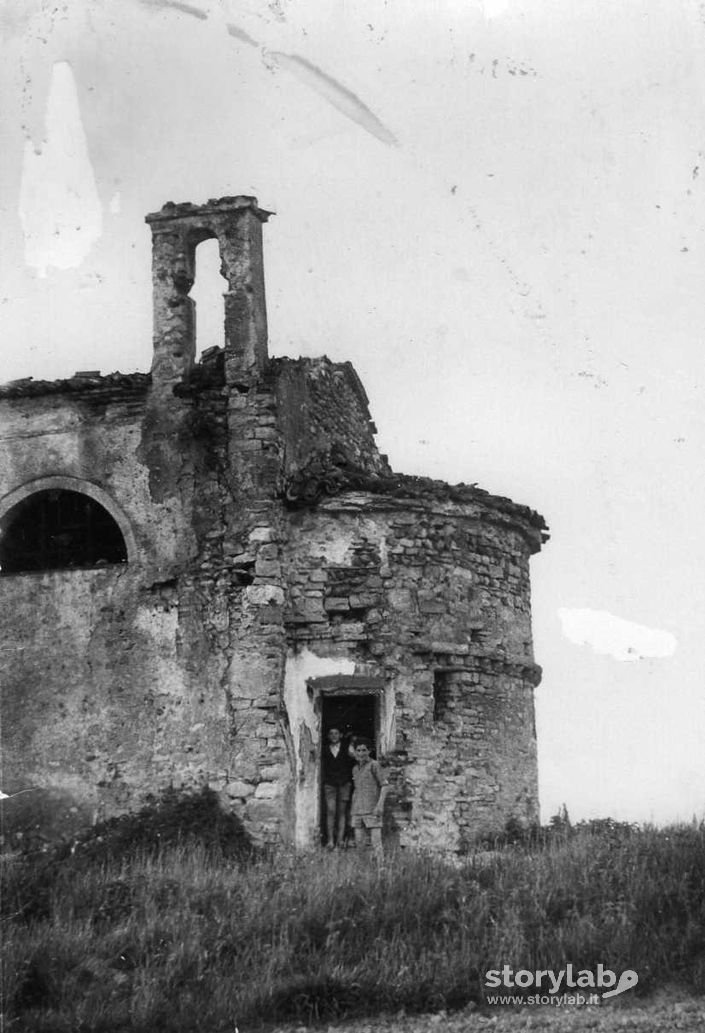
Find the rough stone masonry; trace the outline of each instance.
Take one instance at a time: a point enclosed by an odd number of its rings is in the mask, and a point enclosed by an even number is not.
[[[101,375],[91,370],[57,382],[21,380],[0,387],[0,669],[3,793],[29,792],[5,801],[5,836],[30,825],[76,825],[131,809],[164,787],[213,787],[256,838],[314,845],[320,837],[319,747],[326,724],[348,712],[371,731],[393,787],[385,817],[385,836],[402,844],[459,849],[479,834],[537,817],[537,773],[533,691],[541,676],[532,652],[529,559],[546,538],[544,519],[531,510],[477,488],[394,474],[377,448],[365,391],[350,363],[268,357],[261,228],[268,217],[253,198],[238,196],[196,205],[170,203],[146,218],[153,236],[154,357],[150,373]],[[208,349],[196,363],[194,284],[197,246],[209,237],[218,240],[224,278],[224,346]]]

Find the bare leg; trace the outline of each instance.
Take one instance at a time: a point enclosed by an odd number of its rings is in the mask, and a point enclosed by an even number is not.
[[[370,831],[371,845],[374,852],[377,857],[383,857],[382,836],[382,828],[372,828]]]
[[[336,812],[336,793],[329,791],[329,787],[326,787],[325,795],[326,809],[326,826],[327,846],[331,848],[334,844],[334,836]]]
[[[347,821],[347,805],[346,801],[341,799],[339,803],[338,823],[337,834],[337,844],[340,849],[344,846]]]
[[[366,847],[367,843],[366,830],[363,828],[355,828],[354,830],[356,847],[359,849]]]

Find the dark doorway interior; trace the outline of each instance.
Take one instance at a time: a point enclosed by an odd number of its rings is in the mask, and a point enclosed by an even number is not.
[[[321,728],[323,744],[327,743],[328,730],[337,726],[343,737],[343,746],[347,750],[351,736],[364,737],[370,739],[373,744],[372,756],[376,756],[378,696],[372,693],[360,694],[323,694],[322,699]],[[325,806],[321,789],[320,825],[321,841],[325,841]]]
[[[328,731],[331,727],[338,727],[344,737],[352,735],[369,738],[375,745],[376,741],[376,710],[377,698],[375,694],[324,695],[322,703],[322,729],[325,742]]]

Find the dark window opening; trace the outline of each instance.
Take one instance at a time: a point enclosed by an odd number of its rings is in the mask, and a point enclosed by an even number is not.
[[[46,490],[37,492],[15,505],[0,522],[0,575],[57,569],[93,567],[127,562],[127,551],[120,528],[114,519],[102,506],[89,496],[78,492],[63,490]]]
[[[450,685],[449,672],[439,670],[434,672],[433,693],[433,704],[434,702],[433,717],[434,721],[441,721],[448,715],[449,705],[452,699]]]

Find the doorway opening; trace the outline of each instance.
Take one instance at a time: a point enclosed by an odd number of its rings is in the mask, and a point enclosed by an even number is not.
[[[324,692],[321,696],[321,728],[323,749],[327,746],[330,728],[337,728],[342,735],[341,748],[347,751],[353,737],[369,739],[372,743],[372,756],[377,757],[378,730],[379,726],[379,696],[377,692],[358,693],[338,690],[331,693]],[[319,832],[321,843],[325,843],[328,837],[327,823],[328,819],[325,797],[323,771],[323,750],[321,752],[321,761],[320,782],[321,788]],[[351,838],[351,831],[348,827],[345,839]],[[346,808],[349,814],[349,800]]]

